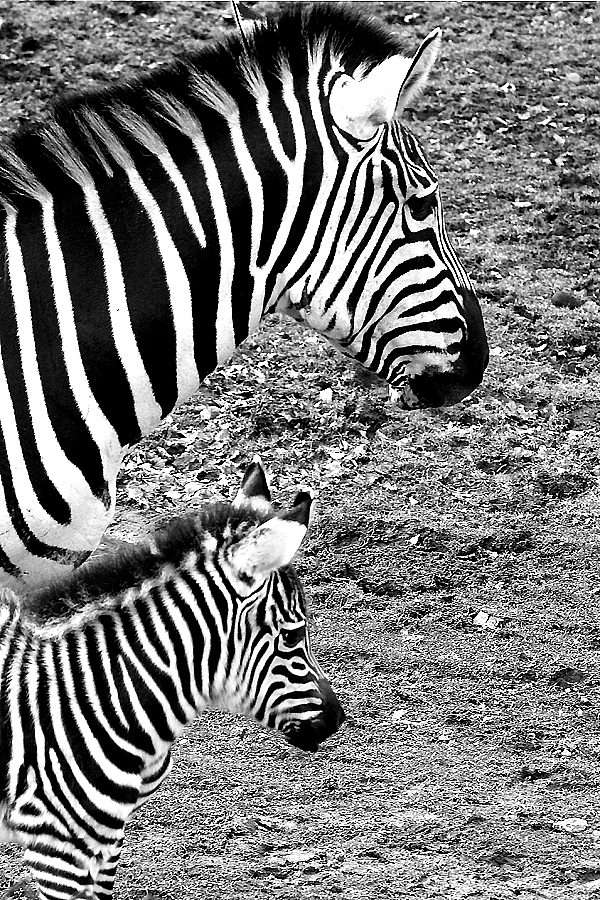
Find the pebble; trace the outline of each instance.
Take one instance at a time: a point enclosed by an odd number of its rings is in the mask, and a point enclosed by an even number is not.
[[[588,826],[587,820],[583,818],[573,817],[553,822],[553,824],[556,829],[569,833],[579,833],[585,831]]]
[[[581,307],[586,302],[582,299],[574,295],[564,291],[556,291],[551,298],[551,303],[556,307],[573,309]]]

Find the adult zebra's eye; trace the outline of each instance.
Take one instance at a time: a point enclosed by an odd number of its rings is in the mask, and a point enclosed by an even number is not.
[[[306,631],[306,627],[304,625],[291,628],[281,628],[280,635],[282,643],[285,647],[290,648],[298,645],[305,639]]]
[[[434,210],[437,205],[437,197],[435,192],[422,196],[414,195],[407,200],[407,205],[413,218],[419,221],[426,219]]]

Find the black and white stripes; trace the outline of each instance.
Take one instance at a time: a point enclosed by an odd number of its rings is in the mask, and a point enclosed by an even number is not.
[[[140,547],[90,566],[64,583],[20,599],[7,592],[0,603],[0,838],[20,842],[42,898],[110,898],[125,824],[131,814],[157,789],[170,770],[170,747],[187,722],[208,706],[243,714],[284,733],[292,744],[311,751],[338,729],[345,716],[310,647],[302,588],[290,561],[305,535],[312,501],[308,493],[299,494],[291,510],[274,517],[262,468],[256,461],[248,470],[234,504],[212,504],[196,516],[174,522],[155,537],[155,547]]]
[[[0,252],[4,275],[0,287],[0,569],[11,586],[38,583],[83,559],[97,544],[113,513],[116,475],[124,452],[193,391],[270,312],[278,309],[301,320],[398,389],[399,402],[408,408],[457,402],[479,384],[488,358],[481,314],[466,275],[446,238],[436,180],[419,145],[398,118],[425,83],[440,43],[434,31],[410,60],[381,25],[334,4],[290,6],[279,17],[257,24],[245,45],[235,36],[129,85],[82,95],[57,108],[49,121],[18,135],[0,151]]]

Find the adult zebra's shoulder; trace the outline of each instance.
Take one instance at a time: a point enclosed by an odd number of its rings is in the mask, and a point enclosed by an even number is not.
[[[113,513],[116,477],[124,451],[184,399],[273,310],[284,311],[307,324],[399,390],[399,402],[408,408],[457,402],[480,382],[487,362],[487,346],[480,311],[467,276],[446,238],[436,179],[414,137],[401,122],[401,113],[424,85],[440,44],[434,31],[411,59],[402,54],[395,37],[378,23],[334,4],[290,5],[280,15],[257,24],[244,42],[234,36],[127,85],[81,95],[59,106],[49,120],[18,134],[0,152],[1,283],[0,366],[0,566],[5,584],[35,584],[82,561],[97,544]]]
[[[126,820],[158,787],[169,772],[171,745],[186,723],[208,706],[243,714],[283,733],[291,744],[312,752],[339,728],[345,716],[310,647],[303,590],[291,562],[307,530],[312,498],[308,492],[299,493],[292,508],[275,516],[262,467],[257,460],[249,467],[233,504],[210,504],[198,514],[173,522],[149,544],[90,564],[64,582],[20,599],[6,591],[0,607],[0,838],[20,842],[42,898],[110,898]]]

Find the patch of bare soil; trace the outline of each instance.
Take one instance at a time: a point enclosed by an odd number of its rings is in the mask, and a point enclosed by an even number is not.
[[[128,456],[120,482],[118,515],[108,539],[135,539],[157,521],[200,504],[204,497],[230,495],[247,460],[258,451],[273,475],[273,494],[284,504],[301,481],[320,490],[320,515],[299,565],[311,598],[315,649],[349,713],[348,725],[314,757],[295,751],[253,725],[221,714],[204,715],[177,744],[171,781],[129,827],[117,896],[131,898],[253,900],[267,896],[288,900],[396,898],[584,898],[600,890],[600,587],[598,550],[600,449],[600,160],[600,7],[592,2],[466,3],[370,3],[368,7],[403,35],[410,50],[435,25],[444,29],[444,54],[412,118],[441,177],[450,232],[482,297],[493,355],[484,386],[472,397],[450,410],[405,414],[387,404],[385,389],[361,380],[331,348],[289,322],[271,321],[179,411]],[[212,36],[226,4],[169,2],[16,3],[0,1],[0,68],[5,129],[39,111],[56,91],[113,81]],[[19,849],[0,848],[0,873],[8,883],[19,875]]]

